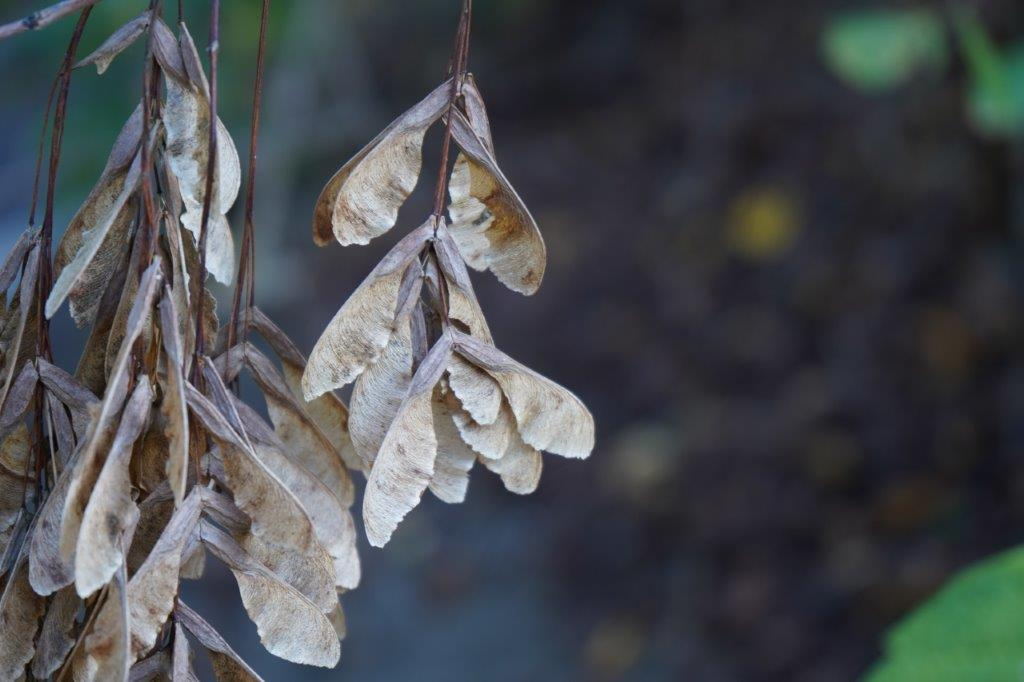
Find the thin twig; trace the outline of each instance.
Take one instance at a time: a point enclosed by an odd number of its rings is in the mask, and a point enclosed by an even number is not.
[[[53,5],[35,12],[21,19],[0,26],[0,40],[28,31],[41,29],[58,20],[78,10],[90,7],[101,0],[64,0]]]
[[[253,213],[254,207],[257,153],[263,83],[268,21],[271,0],[263,0],[261,15],[252,111],[251,118],[243,233],[240,260],[228,332],[228,349],[235,345],[237,328],[241,314],[243,290],[246,298],[244,309],[248,311],[254,304],[255,254]],[[246,338],[248,326],[248,313],[246,313],[246,323],[242,331],[242,339]]]
[[[157,226],[156,211],[151,178],[153,166],[153,155],[149,145],[150,132],[155,112],[159,82],[159,70],[153,57],[154,29],[161,10],[161,0],[151,0],[149,27],[143,73],[142,118],[140,162],[141,180],[140,186],[142,199],[142,219],[139,233],[143,241],[142,257],[139,261],[139,277],[149,266],[156,248],[157,238]]]

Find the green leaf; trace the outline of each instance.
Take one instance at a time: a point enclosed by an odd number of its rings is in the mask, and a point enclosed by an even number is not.
[[[871,93],[886,91],[903,84],[920,72],[941,73],[949,62],[949,49],[942,20],[938,14],[925,9],[899,10],[884,10],[880,9],[844,13],[833,18],[826,27],[822,39],[822,50],[825,61],[836,74],[854,88]]]
[[[1024,675],[1024,547],[1018,547],[977,564],[954,577],[938,594],[894,627],[887,639],[884,658],[866,677],[867,682],[980,682],[1019,681]]]
[[[973,125],[980,133],[993,136],[1010,137],[1024,134],[1024,41],[1001,52],[991,41],[984,27],[973,14],[965,10],[957,14],[955,23],[965,61],[968,67],[971,82],[968,100],[968,114]]]

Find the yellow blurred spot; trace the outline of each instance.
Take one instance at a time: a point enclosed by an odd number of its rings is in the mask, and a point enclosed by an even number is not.
[[[735,199],[729,208],[727,239],[729,247],[740,256],[750,260],[763,261],[774,260],[785,254],[793,245],[802,227],[801,209],[794,197],[776,187],[762,187],[746,191]]]
[[[591,634],[585,646],[584,654],[592,679],[603,680],[620,679],[641,656],[647,647],[648,634],[642,624],[631,619],[612,617],[601,622]]]

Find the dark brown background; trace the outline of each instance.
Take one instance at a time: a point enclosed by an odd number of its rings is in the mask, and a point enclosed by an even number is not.
[[[549,245],[549,272],[539,295],[525,300],[482,276],[474,278],[500,347],[578,392],[597,416],[598,448],[587,463],[546,458],[542,486],[530,499],[507,494],[486,471],[475,472],[467,504],[449,508],[428,496],[384,552],[363,545],[365,580],[345,601],[350,629],[339,671],[300,670],[262,654],[230,578],[218,570],[185,593],[270,680],[849,680],[877,658],[883,631],[958,568],[1019,541],[1024,510],[1024,360],[1021,316],[1024,166],[1009,144],[980,139],[963,116],[964,70],[956,58],[945,77],[918,80],[890,95],[864,96],[844,86],[824,67],[818,45],[823,24],[833,13],[862,3],[716,0],[477,0],[471,64],[490,107],[499,161],[536,215]],[[308,234],[312,203],[325,179],[364,142],[441,80],[454,29],[456,0],[275,2],[258,209],[258,300],[307,350],[339,305],[401,232],[418,225],[427,209],[432,162],[394,232],[367,247],[315,249]],[[68,22],[0,44],[3,81],[0,115],[0,236],[8,244],[25,225],[32,150],[48,85],[72,25]],[[108,146],[139,95],[138,47],[101,77],[82,71],[74,79],[59,208],[65,222],[100,170]],[[224,0],[222,111],[243,153],[258,3]],[[998,41],[1024,35],[1022,5],[994,0],[975,4]],[[82,44],[87,51],[145,3],[104,0]],[[56,346],[71,363],[77,338],[62,314]],[[203,42],[205,3],[185,0],[194,34]],[[1,0],[2,19],[20,16],[33,2]]]

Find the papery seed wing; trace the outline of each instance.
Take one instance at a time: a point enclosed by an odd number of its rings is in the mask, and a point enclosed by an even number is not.
[[[78,537],[82,517],[92,489],[99,474],[106,454],[117,428],[117,419],[125,400],[129,378],[128,366],[133,346],[150,314],[161,277],[161,260],[157,256],[143,275],[131,309],[127,318],[125,337],[115,362],[104,398],[74,469],[65,504],[60,537],[61,554],[68,560],[73,556]]]
[[[449,315],[465,325],[472,335],[483,341],[494,344],[490,330],[478,301],[464,262],[448,228],[443,223],[439,228],[435,247],[440,267],[448,284],[448,295]]]
[[[131,630],[127,589],[127,578],[123,561],[107,591],[107,596],[93,624],[92,630],[85,638],[85,645],[81,652],[85,654],[77,656],[74,662],[75,679],[104,681],[109,680],[123,680],[127,678],[134,658],[131,651]]]
[[[168,449],[166,465],[166,473],[177,504],[180,505],[184,497],[188,471],[189,445],[188,411],[185,399],[183,367],[184,363],[182,343],[179,330],[179,316],[175,303],[175,297],[171,288],[166,288],[164,296],[160,304],[160,314],[166,374],[161,410],[166,422],[165,435],[168,441]]]
[[[110,580],[124,559],[123,545],[129,528],[133,528],[138,519],[139,511],[131,495],[129,467],[133,447],[148,422],[153,396],[152,390],[148,377],[142,376],[121,414],[118,429],[100,473],[93,488],[82,518],[75,555],[75,581],[78,594],[84,598],[92,594]]]
[[[347,507],[354,499],[353,485],[340,456],[331,443],[293,398],[287,385],[270,360],[251,344],[245,344],[245,360],[252,376],[264,395],[269,415],[278,436],[284,444],[288,453],[328,487]]]
[[[525,443],[537,449],[572,458],[588,457],[594,445],[594,426],[593,417],[579,399],[566,389],[525,367],[491,346],[460,332],[454,332],[455,342],[459,353],[474,364],[488,372],[500,386],[516,418],[519,432]]]
[[[266,543],[250,533],[235,536],[239,544],[245,551],[316,605],[325,614],[331,611],[338,600],[335,584],[335,576],[333,563],[325,553],[321,561],[312,560],[289,549]]]
[[[32,590],[28,577],[28,563],[23,557],[11,572],[8,583],[4,585],[3,596],[0,600],[0,679],[9,680],[23,679],[25,666],[32,660],[35,652],[35,638],[44,609],[45,600]]]
[[[183,551],[190,536],[196,529],[201,510],[201,493],[195,488],[174,513],[156,544],[142,565],[129,580],[127,592],[130,616],[133,658],[137,658],[152,648],[174,605],[174,600],[178,591],[179,575]]]
[[[184,603],[179,600],[175,609],[176,618],[209,652],[216,679],[225,682],[262,682],[262,678],[245,663],[231,648],[215,629]]]
[[[65,467],[37,514],[36,526],[29,542],[29,573],[32,587],[35,592],[45,597],[74,582],[74,573],[72,563],[61,554],[60,539],[63,515],[70,483],[73,476],[77,452]]]
[[[271,654],[296,663],[333,668],[340,656],[340,643],[330,622],[316,605],[253,558],[228,535],[211,524],[203,522],[201,528],[202,539],[210,551],[228,566],[236,578],[243,604],[256,626],[262,643]]]
[[[222,411],[189,384],[186,388],[186,396],[191,412],[216,440],[220,446],[227,482],[234,495],[236,504],[253,520],[253,532],[270,542],[293,547],[299,552],[308,554],[316,551],[317,543],[312,525],[303,506],[274,472],[267,468],[254,451],[251,443],[234,429],[223,416]]]
[[[462,91],[464,99],[467,119],[473,131],[490,154],[494,157],[494,148],[490,123],[484,102],[473,75],[467,74],[463,83]]]
[[[502,402],[501,388],[495,380],[483,370],[458,354],[453,354],[449,360],[449,364],[447,369],[449,386],[459,400],[463,408],[478,425],[491,425],[498,418]]]
[[[26,330],[29,326],[30,320],[34,319],[36,281],[40,258],[40,248],[38,244],[31,249],[26,259],[19,290],[19,308],[17,312],[17,320],[13,338],[4,358],[4,373],[3,386],[0,392],[0,406],[6,405],[16,375],[25,359],[31,344],[26,343]],[[31,325],[34,331],[35,325]]]
[[[71,295],[76,302],[72,312],[78,325],[83,326],[91,321],[95,314],[111,273],[120,261],[127,243],[127,232],[134,213],[129,201],[135,193],[140,179],[139,165],[137,159],[124,174],[116,173],[110,180],[110,188],[103,191],[102,198],[104,205],[97,213],[94,225],[82,232],[81,245],[73,259],[61,271],[46,302],[46,316],[51,319],[64,301]],[[98,265],[93,269],[94,261]]]
[[[542,470],[542,457],[540,452],[526,444],[520,436],[518,432],[512,431],[508,447],[500,458],[495,459],[481,458],[481,462],[491,471],[500,475],[503,483],[508,491],[521,495],[532,494],[538,486]]]
[[[132,45],[138,38],[144,34],[149,25],[150,12],[147,10],[121,26],[115,31],[95,50],[76,64],[74,68],[80,68],[94,63],[98,74],[103,74],[115,58],[123,51]]]
[[[331,243],[332,235],[343,245],[364,244],[390,230],[396,222],[398,210],[415,187],[422,166],[422,144],[427,129],[440,118],[447,106],[451,85],[449,80],[437,88],[423,100],[392,123],[333,176],[321,192],[314,211],[313,228],[314,241],[321,246]]]
[[[178,42],[175,38],[172,31],[161,18],[157,17],[156,23],[153,27],[152,37],[153,54],[163,71],[177,81],[186,84],[188,80]]]
[[[410,322],[407,318],[400,322],[383,353],[356,379],[351,397],[349,427],[353,445],[366,470],[370,470],[390,426],[407,392],[412,379],[413,367]]]
[[[240,400],[235,399],[234,403],[253,446],[253,451],[265,467],[275,472],[277,477],[299,502],[310,522],[319,547],[325,548],[332,558],[335,567],[337,586],[347,589],[353,589],[358,586],[361,575],[360,565],[355,543],[355,526],[348,508],[350,502],[344,502],[320,480],[299,463],[288,457],[283,444],[270,427],[255,412]]]
[[[347,385],[375,361],[386,346],[395,328],[399,304],[399,298],[406,269],[419,252],[424,242],[433,232],[433,221],[428,221],[397,244],[384,258],[343,305],[315,345],[303,376],[303,391],[305,399],[310,400],[328,391]]]
[[[209,142],[210,108],[206,96],[189,84],[169,81],[167,85],[168,94],[163,118],[166,131],[168,166],[176,179],[185,211],[180,221],[194,236],[198,245],[201,234],[202,208],[206,190],[206,176]],[[229,132],[218,117],[217,122],[217,149],[216,168],[206,244],[208,272],[221,283],[230,283],[234,270],[234,248],[230,229],[225,216],[237,197],[241,181],[241,172],[238,154]],[[190,41],[182,41],[182,49],[195,50]]]
[[[490,269],[500,281],[512,290],[527,295],[535,293],[540,286],[546,266],[546,247],[535,221],[498,166],[493,157],[461,112],[455,110],[453,114],[453,137],[463,151],[456,160],[449,184],[450,201],[449,212],[452,219],[451,232],[463,257],[470,266],[478,270]]]
[[[419,502],[433,475],[437,444],[433,420],[432,398],[434,388],[443,373],[452,350],[449,336],[443,336],[431,350],[415,374],[407,396],[400,407],[389,429],[372,468],[364,496],[363,517],[367,535],[371,545],[381,547],[385,545],[400,522]]]
[[[453,420],[462,438],[473,450],[486,459],[497,460],[502,458],[514,439],[519,439],[514,416],[504,400],[496,418],[491,424],[481,424],[477,422],[464,410],[453,411]]]
[[[294,398],[302,404],[306,412],[330,441],[350,470],[362,470],[362,463],[357,456],[349,434],[349,410],[344,403],[333,391],[329,391],[310,401],[304,399],[301,385],[302,377],[307,363],[305,357],[279,327],[259,309],[254,307],[251,311],[252,325],[268,343],[281,360],[283,376]]]
[[[453,411],[458,409],[458,402],[452,394],[444,392],[439,386],[435,391],[432,404],[434,428],[437,440],[437,454],[434,465],[434,471],[429,486],[430,491],[439,499],[450,504],[459,504],[465,500],[469,483],[469,473],[476,459],[476,454],[463,440],[452,419]]]
[[[58,669],[71,650],[75,642],[70,634],[82,603],[75,590],[71,585],[57,592],[49,603],[40,632],[31,668],[33,676],[38,679],[46,679]]]

